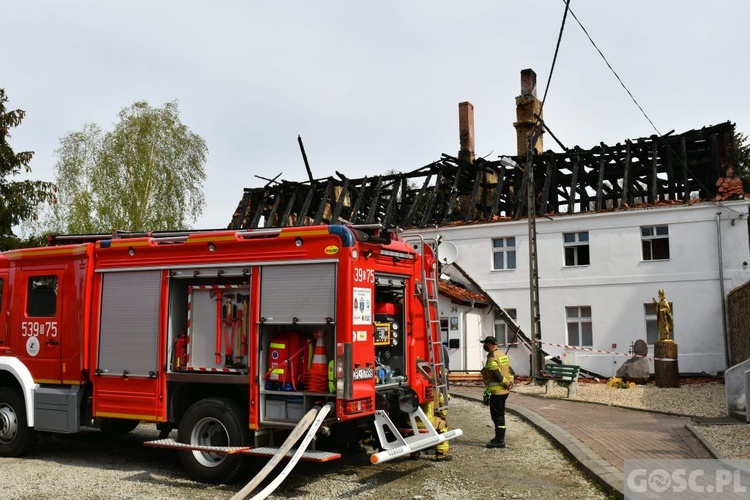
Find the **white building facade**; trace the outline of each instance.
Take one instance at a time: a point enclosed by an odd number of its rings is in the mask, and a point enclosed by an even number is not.
[[[448,353],[448,366],[451,371],[478,371],[483,367],[485,354],[482,350],[482,345],[479,341],[488,335],[493,335],[493,324],[494,314],[493,309],[485,303],[480,304],[469,300],[460,300],[441,293],[439,296],[438,305],[440,312],[442,339]]]
[[[715,203],[710,202],[536,218],[542,349],[604,377],[613,377],[620,365],[630,357],[631,344],[641,338],[649,343],[649,364],[653,374],[653,344],[658,337],[653,300],[662,288],[672,307],[674,319],[674,340],[677,344],[680,374],[717,374],[727,369],[725,304],[728,291],[750,280],[750,250],[748,230],[748,199]],[[458,251],[456,262],[494,301],[515,317],[525,333],[530,333],[529,256],[528,222],[523,220],[417,230],[420,235],[454,243]],[[451,370],[475,370],[482,367],[481,337],[495,334],[501,343],[513,340],[509,329],[486,308],[477,310],[465,305],[455,305],[443,296],[440,304],[442,317],[457,316],[457,331],[448,330],[448,339],[461,338],[449,352]],[[506,346],[515,372],[524,376],[530,373],[530,352],[523,346]],[[447,266],[444,270],[460,281],[462,276]]]

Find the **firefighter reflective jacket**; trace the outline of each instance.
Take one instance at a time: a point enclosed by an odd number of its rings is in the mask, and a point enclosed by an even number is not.
[[[481,372],[485,386],[489,390],[491,394],[496,395],[508,394],[513,381],[513,377],[510,373],[510,365],[509,358],[498,349],[496,349],[487,355],[486,363]],[[502,381],[497,380],[495,372],[499,370]]]

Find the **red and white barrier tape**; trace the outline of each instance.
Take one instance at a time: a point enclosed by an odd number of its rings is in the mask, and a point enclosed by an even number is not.
[[[592,352],[611,355],[617,356],[636,357],[637,355],[633,354],[629,354],[616,352],[607,351],[599,349],[595,349],[586,347],[566,345],[554,343],[546,342],[536,339],[535,338],[534,343],[539,343],[558,347],[568,349],[587,351]],[[644,356],[640,356],[638,357],[643,357],[650,361],[653,360],[665,361],[669,359],[665,358],[656,358]]]
[[[657,358],[646,356],[641,356],[633,354],[622,353],[584,347],[567,345],[548,342],[538,340],[534,340],[534,343],[537,343],[549,345],[567,349],[580,350],[604,354],[610,355],[632,357],[641,357],[645,358],[649,361],[677,361],[677,359],[669,358]],[[524,345],[526,344],[516,343],[512,343],[502,344],[505,346],[513,346]]]

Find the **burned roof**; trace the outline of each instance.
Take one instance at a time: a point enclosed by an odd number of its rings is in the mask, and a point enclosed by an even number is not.
[[[381,224],[386,227],[417,228],[519,219],[528,213],[526,190],[529,177],[526,157],[508,156],[493,160],[479,158],[471,162],[443,154],[439,160],[410,172],[351,179],[344,174],[302,182],[285,180],[273,181],[260,188],[246,188],[230,223],[229,229],[294,226],[318,224]],[[687,203],[693,200],[721,200],[744,197],[737,175],[737,162],[734,146],[734,124],[727,122],[675,135],[654,136],[626,141],[612,146],[601,144],[587,150],[578,147],[562,152],[549,151],[532,157],[536,214],[582,213],[650,205]]]
[[[450,298],[457,303],[466,304],[477,303],[475,304],[481,307],[488,304],[488,300],[485,294],[467,289],[467,288],[441,279],[438,283],[438,288],[440,293]]]

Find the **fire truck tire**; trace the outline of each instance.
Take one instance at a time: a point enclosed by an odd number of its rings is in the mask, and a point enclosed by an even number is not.
[[[178,442],[192,445],[213,446],[247,446],[250,442],[250,432],[247,426],[247,417],[238,404],[226,398],[207,398],[194,403],[185,413],[178,427]],[[214,484],[227,483],[243,471],[246,462],[241,454],[227,454],[193,450],[179,451],[182,465],[193,479]]]
[[[27,425],[27,420],[25,404],[22,398],[16,391],[9,387],[0,387],[0,456],[7,457],[16,457],[24,455],[31,451],[35,443],[35,435],[34,430]]]
[[[136,420],[116,419],[111,419],[107,418],[105,419],[101,419],[99,423],[99,428],[103,433],[111,435],[124,435],[136,429],[140,422]]]

